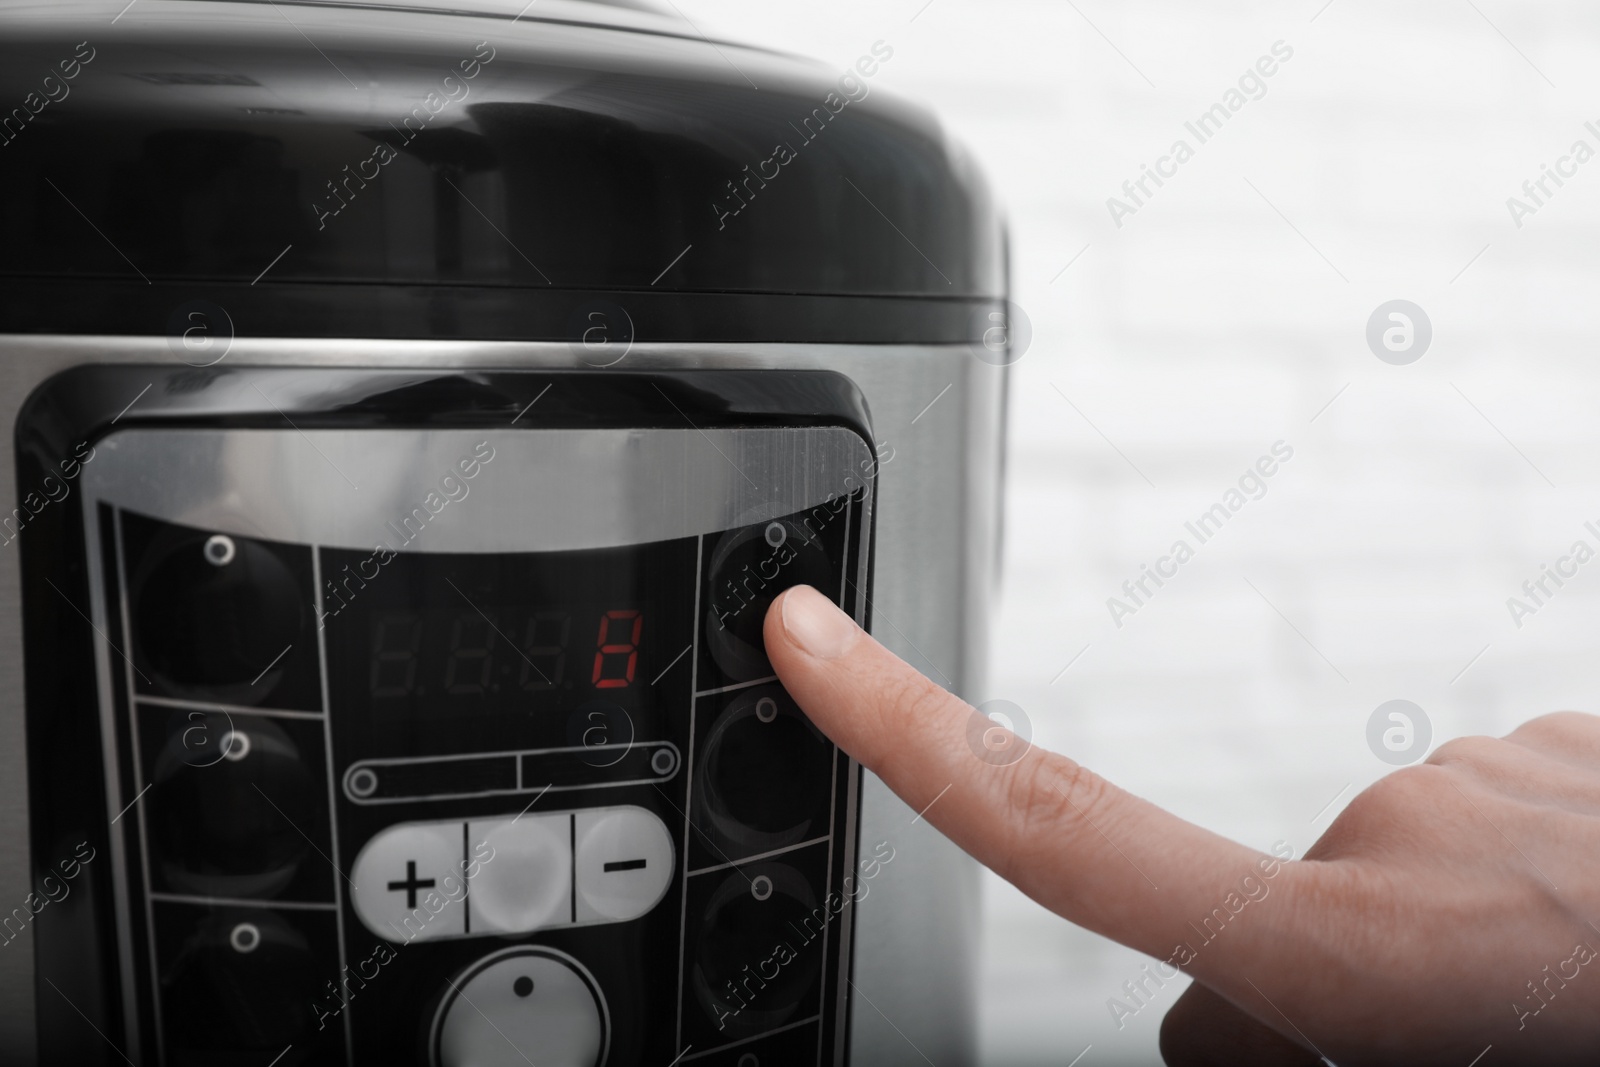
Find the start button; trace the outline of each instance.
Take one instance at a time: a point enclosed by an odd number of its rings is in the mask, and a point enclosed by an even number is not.
[[[544,947],[526,946],[487,955],[450,980],[433,1026],[432,1057],[435,1067],[569,1067],[596,1067],[604,1061],[609,1038],[609,1021],[605,1001],[592,975],[572,956]]]

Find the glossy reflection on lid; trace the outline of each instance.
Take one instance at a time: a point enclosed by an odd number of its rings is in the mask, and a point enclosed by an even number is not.
[[[293,282],[973,297],[1002,292],[998,229],[983,183],[927,113],[892,98],[881,86],[895,62],[893,41],[862,42],[862,61],[847,73],[768,51],[708,40],[668,7],[572,0],[484,0],[450,13],[420,2],[383,4],[142,0],[118,15],[119,3],[14,5],[0,13],[0,255],[0,274],[275,285]]]

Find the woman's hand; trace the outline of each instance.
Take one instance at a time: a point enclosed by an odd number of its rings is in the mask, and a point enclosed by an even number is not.
[[[820,594],[799,586],[777,599],[765,620],[766,649],[783,683],[816,725],[920,812],[949,838],[1034,899],[1065,918],[1182,969],[1196,980],[1163,1022],[1161,1051],[1173,1066],[1307,1063],[1439,1065],[1600,1063],[1600,718],[1568,712],[1535,719],[1501,740],[1469,736],[1442,745],[1425,763],[1390,774],[1354,799],[1301,861],[1284,862],[1196,827],[1112,785],[1064,756],[1029,748],[884,649]]]

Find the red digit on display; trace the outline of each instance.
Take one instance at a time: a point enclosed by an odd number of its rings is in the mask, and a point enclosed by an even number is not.
[[[596,689],[624,688],[634,681],[638,657],[638,645],[642,630],[642,613],[638,610],[612,610],[604,613],[600,621],[592,682]],[[613,623],[632,623],[628,640],[621,643],[611,641]],[[620,665],[611,657],[626,656],[623,676],[607,676]]]

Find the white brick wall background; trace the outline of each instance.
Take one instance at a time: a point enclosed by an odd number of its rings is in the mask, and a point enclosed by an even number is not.
[[[982,162],[1012,220],[1015,297],[1034,321],[1034,345],[1015,370],[1004,587],[989,694],[1021,704],[1041,741],[1193,821],[1263,849],[1281,837],[1302,851],[1354,794],[1388,769],[1366,748],[1365,721],[1379,702],[1403,696],[1427,710],[1437,742],[1466,733],[1504,733],[1526,718],[1561,707],[1600,710],[1593,642],[1600,629],[1600,560],[1517,630],[1504,601],[1571,544],[1600,513],[1600,376],[1592,352],[1600,309],[1600,158],[1586,165],[1519,231],[1504,202],[1581,137],[1600,150],[1582,123],[1600,117],[1600,10],[1574,2],[1311,0],[1273,3],[1220,0],[931,0],[831,0],[751,6],[724,0],[681,0],[696,24],[847,65],[881,37],[897,49],[874,83],[931,105]],[[1178,988],[1118,1029],[1105,1006],[1142,957],[1065,924],[992,877],[986,885],[981,1044],[987,1064],[1067,1064],[1091,1045],[1080,1065],[1155,1063],[1158,1020]],[[1278,439],[1295,448],[1263,499],[1251,503],[1120,631],[1104,603]],[[1119,231],[1104,204],[1280,38],[1295,54],[1252,101]],[[1418,302],[1434,322],[1433,347],[1411,367],[1380,363],[1363,341],[1368,315],[1394,297]]]

